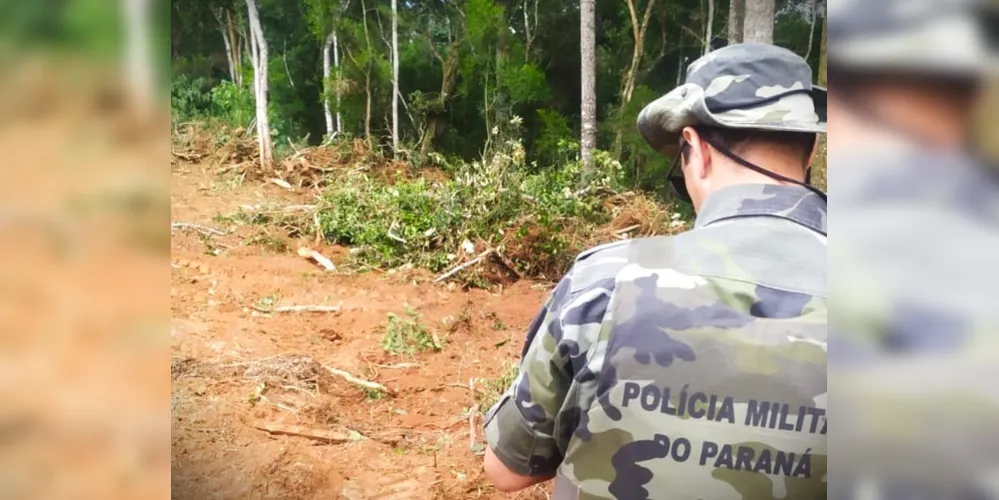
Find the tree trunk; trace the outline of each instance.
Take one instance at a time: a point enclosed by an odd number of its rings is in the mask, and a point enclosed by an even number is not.
[[[393,155],[398,154],[398,144],[399,140],[398,133],[398,123],[399,73],[398,40],[398,23],[397,0],[391,0],[392,18],[391,28],[392,34],[392,74],[393,84],[392,107],[392,130],[391,135]]]
[[[634,0],[627,0],[631,15],[633,42],[634,40],[632,59],[628,70],[624,77],[622,89],[622,101],[625,105],[630,102],[634,90],[636,77],[644,50],[644,46],[646,30],[651,17],[651,12],[656,0],[650,0],[645,9],[642,20],[639,22],[635,8]]]
[[[621,97],[619,118],[623,117],[626,106],[630,102],[634,89],[638,70],[644,50],[644,45],[646,30],[651,16],[651,12],[656,0],[649,0],[641,20],[639,21],[635,4],[635,0],[626,0],[629,10],[634,44],[632,57],[629,68],[622,78]],[[622,133],[620,126],[615,134],[614,147],[614,153],[616,157],[620,158]]]
[[[453,90],[457,83],[458,71],[458,46],[462,43],[451,36],[451,23],[447,22],[449,43],[447,47],[446,56],[438,51],[434,46],[433,38],[428,35],[428,47],[433,56],[441,63],[441,86],[437,101],[439,109],[444,109]],[[433,116],[425,120],[420,140],[420,156],[425,157],[431,145],[443,132],[446,124],[443,118],[439,116]]]
[[[235,69],[233,82],[240,87],[242,86],[242,72],[240,44],[240,40],[235,29],[234,23],[231,12],[227,9],[226,12],[226,25],[229,35],[229,39],[232,44],[231,47],[226,46],[231,52],[231,57]]]
[[[287,55],[286,39],[284,43],[284,48],[282,52],[282,58],[288,79],[290,84],[293,89],[296,88],[288,65],[287,60],[286,53]]]
[[[371,127],[372,99],[370,70],[371,61],[370,61],[373,50],[371,46],[367,20],[367,11],[365,1],[361,0],[362,6],[362,18],[368,56],[365,60],[366,64],[364,69],[366,98],[364,127],[365,139],[367,141],[369,148],[372,146]]]
[[[744,36],[743,41],[746,43],[752,43],[773,44],[773,40],[775,9],[775,0],[745,0]]]
[[[814,36],[818,5],[818,0],[811,0],[810,5],[810,21],[809,38],[806,53],[804,57],[806,61],[808,60],[812,51],[814,40]]]
[[[230,27],[227,21],[228,15],[227,11],[223,17],[223,8],[213,12],[218,23],[219,31],[221,33],[226,51],[226,55],[230,78],[233,83],[237,85],[237,76],[236,63],[234,57],[237,53],[232,49],[235,41],[231,35]]]
[[[538,6],[539,0],[534,0],[534,27],[532,31],[529,15],[529,0],[524,0],[522,5],[524,21],[525,41],[525,62],[530,62],[531,58],[531,49],[533,41],[537,34],[538,12]]]
[[[333,117],[329,102],[331,68],[330,61],[331,49],[335,39],[335,32],[331,32],[327,37],[324,44],[322,56],[324,85],[323,84],[324,94],[323,103],[327,135],[327,140],[333,137],[335,132]]]
[[[596,93],[595,0],[580,0],[580,33],[581,79],[582,83],[581,94],[581,128],[580,151],[584,172],[588,174],[593,170],[592,154],[596,141]]]
[[[731,0],[729,5],[728,24],[728,45],[743,43],[743,35],[745,8],[744,0]]]
[[[155,80],[151,58],[150,15],[150,5],[149,0],[125,0],[124,10],[126,22],[125,26],[126,53],[125,58],[126,64],[126,76],[137,110],[143,119],[148,118],[153,110],[155,95]]]
[[[820,44],[819,66],[818,73],[818,84],[824,88],[827,84],[827,47],[826,43],[827,33],[827,16],[823,16],[822,34]]]
[[[268,47],[262,29],[255,0],[246,0],[249,19],[252,44],[255,48],[254,53],[254,83],[258,140],[261,166],[266,167],[270,166],[273,161],[272,147],[267,110],[268,72]]]
[[[715,12],[715,5],[714,0],[708,0],[708,11],[706,23],[704,46],[704,55],[708,54],[711,50],[711,42],[713,35],[712,31]]]
[[[334,65],[336,69],[337,79],[338,85],[336,89],[336,107],[337,109],[335,117],[336,133],[342,133],[343,129],[340,109],[341,107],[341,96],[339,83],[342,76],[340,62],[338,36],[335,29],[332,34],[333,36],[333,44],[332,49],[333,51]]]

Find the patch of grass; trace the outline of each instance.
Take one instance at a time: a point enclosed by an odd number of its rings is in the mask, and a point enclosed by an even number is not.
[[[213,256],[220,256],[227,248],[226,246],[215,241],[212,235],[208,235],[203,233],[198,233],[198,237],[205,250],[205,254]]]
[[[503,394],[513,383],[516,379],[519,373],[519,363],[507,361],[503,371],[496,379],[477,379],[476,384],[477,388],[475,396],[476,403],[479,405],[479,410],[484,413],[497,403]]]
[[[259,298],[255,304],[255,308],[266,310],[273,309],[281,297],[280,293],[276,292]]]
[[[470,329],[472,324],[471,317],[471,310],[470,305],[466,305],[457,316],[447,316],[441,319],[439,322],[441,329],[449,333],[454,333],[463,328],[466,329]]]
[[[490,311],[482,314],[482,318],[485,320],[492,320],[491,326],[493,330],[501,331],[505,331],[507,329],[507,325],[499,318],[495,312]]]
[[[246,240],[246,244],[250,245],[259,246],[273,253],[283,253],[287,252],[289,248],[287,243],[285,240],[270,234],[266,231],[260,231],[255,234]]]
[[[411,309],[407,307],[404,318],[390,312],[388,320],[380,345],[387,351],[394,354],[409,354],[434,350],[438,350],[440,346],[433,332],[421,322],[421,316]]]
[[[217,179],[211,182],[207,190],[210,195],[215,196],[229,193],[239,188],[243,183],[246,177],[239,175],[229,175],[225,176],[221,176]]]

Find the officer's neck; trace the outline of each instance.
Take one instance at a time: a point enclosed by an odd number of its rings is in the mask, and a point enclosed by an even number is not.
[[[741,153],[740,157],[750,163],[775,174],[800,182],[804,182],[804,170],[801,158],[795,154],[782,151],[752,149]],[[789,184],[753,170],[737,163],[726,157],[715,158],[718,177],[715,183],[715,190],[734,185],[745,184],[773,184],[784,185]]]
[[[865,96],[865,101],[871,105],[861,112],[839,102],[834,98],[829,100],[828,119],[828,147],[830,151],[879,150],[917,147],[950,150],[963,148],[969,135],[971,116],[968,108],[946,99],[939,99],[916,93],[896,92],[881,92],[874,96]],[[875,121],[871,116],[880,117]]]

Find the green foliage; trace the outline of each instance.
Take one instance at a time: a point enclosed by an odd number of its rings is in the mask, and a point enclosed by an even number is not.
[[[585,180],[579,161],[568,162],[559,168],[530,172],[526,169],[524,149],[517,140],[505,142],[487,163],[475,162],[456,166],[454,177],[445,181],[432,182],[422,178],[386,184],[364,174],[353,174],[333,184],[324,196],[324,208],[318,215],[324,237],[332,242],[354,247],[352,258],[360,265],[391,268],[410,263],[437,272],[454,265],[464,241],[480,242],[493,247],[502,247],[521,271],[537,275],[562,273],[596,225],[608,222],[613,215],[598,195],[602,188],[615,189],[621,167],[605,153],[597,155],[599,176]]]
[[[501,68],[502,73],[500,77],[504,88],[508,93],[512,104],[527,104],[545,101],[550,98],[550,92],[543,72],[537,67],[531,64],[505,65]]]
[[[536,156],[542,163],[554,164],[567,159],[562,155],[566,150],[565,146],[567,140],[571,140],[573,133],[567,119],[556,110],[552,109],[539,109],[537,113],[541,123],[540,132],[534,142]]]
[[[206,79],[202,78],[191,79],[184,75],[179,75],[171,80],[171,103],[172,119],[176,122],[203,117],[209,114],[212,106],[212,95],[215,89],[211,89]]]
[[[578,10],[557,2],[511,2],[495,0],[465,0],[458,2],[399,2],[400,95],[405,97],[398,111],[402,145],[417,144],[428,129],[433,152],[470,161],[512,137],[504,128],[512,116],[526,117],[522,129],[528,159],[544,170],[571,160],[572,147],[559,149],[560,142],[576,140],[579,132],[580,55]],[[390,15],[388,2],[305,0],[299,2],[259,1],[261,21],[269,46],[269,115],[277,149],[285,147],[287,140],[308,136],[313,146],[326,135],[322,103],[325,98],[342,115],[343,136],[363,137],[376,146],[387,144],[391,114]],[[611,2],[598,4],[597,47],[597,108],[601,127],[597,147],[614,151],[617,159],[627,166],[625,181],[630,187],[663,192],[666,161],[649,149],[634,130],[634,117],[642,106],[674,87],[688,64],[704,51],[700,39],[708,9],[702,0],[664,0],[655,5],[647,27],[633,99],[621,109],[621,77],[628,70],[635,41],[627,2]],[[238,32],[246,32],[246,9],[243,2],[174,0],[169,4],[170,54],[174,78],[190,80],[174,83],[175,110],[179,116],[197,111],[245,127],[253,117],[251,64],[243,57],[245,95],[218,96],[208,111],[197,97],[176,90],[202,77],[213,86],[228,76],[225,49],[213,10],[221,7],[230,12]],[[98,16],[109,8],[88,0],[71,2],[56,18],[30,1],[7,15],[43,30],[87,25],[102,28],[92,41],[95,47],[121,35],[115,16]],[[805,0],[778,1],[774,41],[803,55],[808,51],[810,3]],[[340,74],[327,79],[322,76],[321,54],[328,35],[335,30],[339,38]],[[715,43],[725,38],[727,3],[715,4]],[[818,65],[821,19],[816,24],[810,63]],[[364,137],[369,94],[371,137]]]
[[[666,177],[672,158],[667,158],[652,150],[648,146],[637,132],[622,134],[621,154],[629,166],[625,174],[626,183],[632,187],[665,195],[668,193]],[[634,92],[632,100],[625,106],[624,111],[617,120],[607,121],[604,126],[604,132],[608,137],[617,129],[633,130],[639,113],[646,104],[661,96],[647,86],[637,86]],[[618,110],[614,108],[612,116],[618,116]]]
[[[438,349],[433,335],[425,324],[421,323],[421,316],[407,306],[405,317],[401,317],[390,312],[383,336],[380,342],[383,349],[394,354],[410,354]]]
[[[223,123],[235,127],[247,127],[255,116],[255,101],[250,89],[237,86],[231,81],[225,80],[211,90],[211,97],[213,117],[220,119]]]

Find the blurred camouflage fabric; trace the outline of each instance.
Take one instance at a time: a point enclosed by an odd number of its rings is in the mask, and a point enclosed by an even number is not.
[[[554,498],[621,499],[664,498],[757,499],[826,498],[826,207],[822,198],[799,186],[745,185],[727,187],[707,197],[692,231],[677,236],[642,239],[601,246],[580,255],[532,326],[517,380],[486,416],[486,434],[490,446],[507,467],[522,475],[549,476],[558,472]]]
[[[982,0],[827,0],[828,29],[827,38],[827,55],[830,66],[877,72],[912,73],[943,76],[996,74],[995,34],[988,32],[994,28],[997,4],[990,5]]]
[[[835,439],[830,441],[830,497],[838,499],[894,500],[999,498],[994,472],[999,464],[999,393],[994,382],[999,371],[996,336],[999,318],[999,180],[995,171],[966,150],[931,149],[916,137],[903,144],[863,143],[829,150],[829,178],[836,242],[830,249],[830,404],[830,416],[836,423]],[[985,2],[968,0],[828,0],[829,60],[831,68],[848,68],[859,74],[905,74],[914,79],[977,79],[995,72],[995,32],[989,33],[990,12],[981,10]]]

